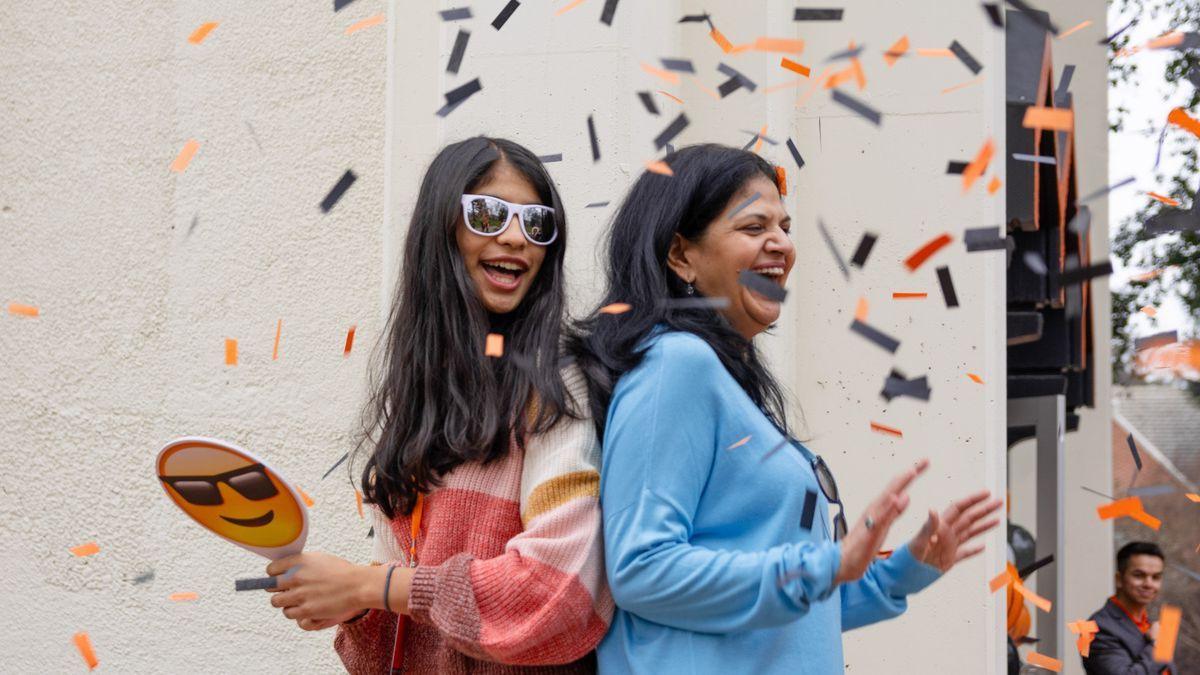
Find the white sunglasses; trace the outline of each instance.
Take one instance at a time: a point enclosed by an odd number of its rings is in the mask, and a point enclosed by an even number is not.
[[[542,205],[530,205],[516,204],[488,195],[463,194],[461,198],[464,222],[469,230],[481,236],[497,236],[503,233],[510,224],[513,213],[517,214],[523,235],[530,243],[540,246],[547,246],[556,240],[558,234],[555,219],[555,209]]]

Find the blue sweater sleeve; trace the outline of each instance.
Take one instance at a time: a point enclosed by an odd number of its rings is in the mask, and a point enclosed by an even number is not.
[[[760,551],[717,550],[691,545],[693,519],[719,447],[717,428],[725,386],[737,386],[708,346],[696,336],[674,333],[658,338],[640,366],[624,376],[613,395],[606,431],[601,491],[607,575],[617,606],[654,623],[697,632],[726,633],[784,624],[805,615],[811,603],[831,596],[841,550],[832,542],[787,544]]]
[[[872,562],[864,576],[856,581],[841,586],[841,597],[843,630],[846,631],[898,616],[906,610],[906,597],[923,589],[938,579],[941,573],[938,569],[920,562],[913,556],[906,544],[896,550],[889,558]]]

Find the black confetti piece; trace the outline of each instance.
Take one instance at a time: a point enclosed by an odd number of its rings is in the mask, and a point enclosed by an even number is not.
[[[724,297],[710,297],[696,296],[694,297],[670,298],[661,302],[661,306],[667,309],[675,310],[702,309],[718,310],[727,308],[730,303],[728,298]]]
[[[661,58],[660,60],[665,70],[678,72],[691,73],[695,73],[694,65],[690,59],[676,58]]]
[[[894,397],[907,396],[928,402],[931,393],[926,375],[912,380],[908,380],[893,370],[891,375],[886,378],[884,388],[880,394],[890,402]]]
[[[600,19],[601,23],[611,27],[615,12],[618,4],[618,0],[605,0],[605,2]]]
[[[788,138],[786,144],[796,164],[798,169],[802,169],[805,164],[805,162],[798,150],[792,139]]]
[[[959,306],[959,304],[948,266],[937,267],[936,270],[946,306],[951,308]]]
[[[969,228],[964,233],[964,242],[967,252],[994,250],[1006,250],[1006,239],[1000,236],[1000,227]]]
[[[1163,346],[1178,342],[1177,330],[1170,330],[1135,339],[1134,347],[1136,351]]]
[[[739,71],[724,63],[720,63],[717,68],[722,73],[730,77],[739,79],[746,88],[752,92],[756,90],[757,84],[749,78]]]
[[[587,123],[593,160],[594,162],[598,162],[600,158],[600,151],[594,123],[593,116],[589,115],[587,119]]]
[[[349,453],[347,452],[333,465],[328,469],[322,477],[322,481],[326,478],[339,466],[348,459]]]
[[[800,524],[800,527],[807,531],[811,531],[816,511],[817,499],[817,493],[810,489],[806,491]]]
[[[881,114],[866,104],[838,89],[834,89],[832,97],[834,101],[848,108],[876,126],[881,125]]]
[[[739,275],[738,280],[739,284],[773,301],[782,303],[786,298],[787,290],[776,283],[757,273],[747,270],[743,270]]]
[[[1078,203],[1083,204],[1105,195],[1114,190],[1132,183],[1135,181],[1135,176],[1130,176],[1118,182],[1095,191],[1080,199]]]
[[[823,63],[827,63],[854,58],[858,58],[864,51],[866,46],[865,44],[849,48],[835,53],[827,57]]]
[[[763,456],[760,460],[760,462],[765,461],[775,454],[777,452],[785,447],[789,444],[789,438],[784,437],[773,447],[767,452]]]
[[[983,3],[983,7],[987,13],[990,20],[995,27],[1003,28],[1003,21],[1000,9],[997,3]]]
[[[335,12],[339,11],[347,6],[355,0],[334,0],[333,4]]]
[[[651,93],[647,91],[638,92],[638,96],[646,110],[653,115],[658,116],[660,113]]]
[[[1123,27],[1105,38],[1099,41],[1098,44],[1103,45],[1109,44],[1131,27],[1137,21],[1137,17],[1135,17]]]
[[[794,21],[841,21],[843,17],[843,9],[837,8],[813,9],[815,8],[795,8],[794,13]]]
[[[949,47],[950,51],[974,74],[979,74],[984,67],[955,39]]]
[[[598,202],[593,202],[586,205],[585,208],[598,208],[606,206],[611,202],[608,201],[602,201]]]
[[[946,173],[949,175],[961,175],[965,170],[969,162],[952,160],[948,162]]]
[[[1127,443],[1138,471],[1142,470],[1143,465],[1140,454],[1132,434],[1130,433],[1127,437]]]
[[[519,0],[510,0],[490,24],[498,31],[501,29],[520,5]]]
[[[1046,276],[1048,273],[1048,269],[1042,256],[1036,251],[1024,251],[1022,258],[1027,267],[1038,276]]]
[[[685,113],[681,113],[676,119],[654,139],[655,146],[656,150],[661,149],[670,142],[689,125],[689,121]]]
[[[1041,25],[1056,36],[1060,33],[1058,29],[1050,20],[1047,14],[1033,8],[1022,0],[1007,0],[1010,5],[1022,12],[1032,20]]]
[[[856,319],[851,324],[851,330],[855,332],[874,343],[883,349],[894,354],[900,345],[899,341],[872,327]]]
[[[877,239],[877,235],[867,232],[863,234],[852,258],[850,264],[857,267],[862,268],[865,264]]]
[[[843,258],[838,249],[836,244],[822,220],[818,219],[818,228],[822,236],[830,250],[844,278],[849,279],[849,271]]]
[[[743,81],[739,78],[733,77],[723,83],[718,87],[718,91],[721,98],[724,98],[735,91],[743,87]]]
[[[1064,287],[1078,284],[1089,281],[1092,279],[1109,275],[1114,271],[1110,260],[1105,262],[1092,265],[1063,272],[1059,278],[1059,283]]]
[[[320,204],[320,208],[323,213],[328,213],[356,180],[356,176],[351,170],[347,170],[329,192]]]
[[[138,585],[150,582],[155,579],[155,573],[152,569],[146,572],[133,579],[132,582],[134,585]]]
[[[457,35],[447,66],[446,71],[454,74],[458,73],[463,59],[470,35],[468,31],[460,29]]]
[[[1077,235],[1082,236],[1086,234],[1090,228],[1091,220],[1091,212],[1089,206],[1080,206],[1068,226],[1069,230]]]
[[[452,21],[464,20],[472,18],[472,12],[470,7],[462,7],[460,8],[454,8],[440,11],[439,14],[442,20],[447,22]]]
[[[751,205],[761,197],[761,193],[756,191],[755,193],[733,208],[726,218],[731,219],[747,207]]]
[[[1131,487],[1127,492],[1128,496],[1148,497],[1159,496],[1179,492],[1179,488],[1172,485],[1161,484],[1157,485],[1137,487]]]
[[[446,104],[437,113],[438,116],[445,117],[468,98],[482,89],[480,79],[476,78],[471,81],[460,86],[450,91],[445,94]]]
[[[1052,563],[1055,559],[1053,553],[1036,561],[1018,572],[1018,576],[1023,580],[1027,578],[1035,572]]]
[[[240,591],[263,590],[276,588],[278,582],[278,578],[273,576],[268,577],[240,579],[235,579],[235,591]]]
[[[564,159],[562,153],[555,153],[557,154],[542,155],[538,157],[539,161],[545,163],[549,163],[560,162]]]
[[[1056,158],[1049,156],[1033,155],[1022,153],[1012,153],[1012,158],[1016,160],[1021,161],[1051,165],[1056,165],[1057,163]]]

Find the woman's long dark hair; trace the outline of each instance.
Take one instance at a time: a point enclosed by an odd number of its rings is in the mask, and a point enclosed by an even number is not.
[[[766,367],[753,343],[737,333],[715,309],[671,301],[701,297],[687,295],[687,284],[670,269],[666,259],[675,233],[695,242],[701,238],[710,224],[729,208],[729,202],[750,179],[760,176],[776,181],[775,167],[754,153],[714,144],[684,147],[663,158],[673,171],[673,178],[646,171],[630,189],[612,223],[607,246],[607,288],[600,306],[626,302],[632,309],[617,315],[595,313],[578,323],[567,343],[567,351],[574,357],[587,378],[593,418],[599,435],[603,437],[606,414],[618,378],[641,363],[646,347],[644,341],[656,326],[692,333],[703,339],[716,353],[722,364],[782,433],[788,434],[786,396]]]
[[[465,462],[490,462],[507,455],[511,436],[522,444],[526,434],[543,432],[569,411],[558,361],[565,305],[562,256],[567,241],[565,216],[555,185],[539,159],[524,147],[503,139],[476,137],[447,146],[434,158],[423,179],[406,236],[403,264],[383,343],[380,367],[372,368],[371,395],[363,414],[363,432],[356,450],[374,446],[362,470],[361,487],[366,500],[377,505],[389,519],[412,510],[417,495],[438,486],[443,475]],[[455,240],[461,212],[461,196],[479,187],[500,162],[507,163],[531,182],[542,204],[555,208],[556,241],[547,247],[544,261],[525,298],[512,313],[491,319],[479,299]],[[485,337],[490,332],[505,332],[505,357],[496,359],[484,356]]]

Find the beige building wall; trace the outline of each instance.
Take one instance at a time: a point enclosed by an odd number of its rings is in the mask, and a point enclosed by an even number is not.
[[[977,7],[921,0],[897,6],[852,0],[842,24],[791,23],[792,3],[621,2],[611,29],[597,23],[602,4],[594,0],[556,18],[552,6],[526,1],[500,33],[488,24],[504,2],[473,3],[472,35],[460,76],[443,73],[459,24],[442,24],[434,10],[375,0],[357,0],[341,12],[280,2],[220,2],[136,6],[107,2],[0,8],[3,142],[0,146],[0,301],[39,305],[37,320],[0,315],[3,390],[0,441],[8,461],[0,521],[5,663],[16,672],[78,670],[71,635],[87,630],[104,668],[125,672],[330,672],[339,669],[329,633],[302,633],[257,595],[232,592],[233,578],[259,575],[265,562],[200,531],[163,498],[152,472],[153,455],[166,440],[189,433],[228,438],[262,454],[314,498],[309,547],[365,560],[369,546],[344,472],[319,478],[348,447],[362,400],[370,347],[378,339],[418,181],[433,153],[445,143],[478,133],[508,136],[541,154],[564,154],[552,167],[572,224],[568,264],[576,314],[587,311],[598,295],[602,230],[627,186],[656,154],[651,140],[681,108],[659,96],[662,117],[648,116],[633,92],[666,89],[680,97],[693,124],[676,142],[745,143],[764,123],[773,141],[762,152],[787,168],[798,260],[780,328],[763,343],[803,413],[810,446],[830,461],[854,518],[890,476],[921,455],[934,460],[888,544],[896,546],[915,531],[925,510],[979,487],[1004,490],[1004,270],[999,254],[965,254],[960,232],[1003,220],[1003,194],[962,193],[958,178],[943,175],[947,159],[970,159],[989,135],[1003,148],[1003,39]],[[846,665],[855,672],[1003,671],[1002,606],[984,584],[1004,563],[999,532],[987,551],[914,600],[905,619],[846,634]],[[763,35],[804,38],[809,46],[797,60],[820,72],[824,55],[855,41],[863,45],[867,91],[847,90],[885,113],[877,130],[816,91],[797,107],[805,88],[765,92],[794,79],[771,54],[721,55],[700,25],[675,23],[680,16],[706,10],[735,44]],[[638,68],[663,56],[692,57],[705,87],[720,84],[715,65],[724,59],[760,84],[719,103],[689,80],[670,88]],[[943,48],[956,38],[985,65],[981,82],[944,95],[941,90],[973,78],[957,60],[912,57],[888,68],[879,54],[903,34],[917,47]],[[867,266],[844,281],[816,227],[824,220],[846,259],[865,229],[881,235]],[[1081,189],[1103,182],[1103,114],[1081,126]],[[878,398],[884,375],[893,365],[912,378],[927,373],[934,392],[929,403]],[[894,357],[847,331],[859,296],[870,302],[869,322],[903,342]],[[1077,105],[1104,106],[1100,56],[1085,51],[1077,61]],[[434,116],[443,92],[479,76],[484,90],[445,119]],[[942,231],[956,240],[914,274],[902,268],[901,259]],[[316,206],[347,168],[359,178],[329,215]],[[933,271],[950,265],[962,307],[946,310]],[[174,174],[167,167],[189,138],[202,144],[186,173]],[[603,155],[592,163],[585,123],[593,114]],[[381,12],[387,23],[345,36],[347,26]],[[99,555],[75,559],[67,548],[91,540],[102,546]],[[781,141],[793,137],[808,164],[798,172]],[[239,339],[240,365],[223,365],[225,338]],[[200,46],[186,36],[207,20],[221,23]],[[902,440],[870,432],[871,420],[903,429]],[[893,302],[892,291],[926,291],[925,301]],[[270,358],[277,320],[283,319],[279,360]],[[357,325],[355,350],[343,358],[345,333]],[[199,592],[196,603],[169,602],[177,591]],[[1101,17],[1100,2],[1076,3]]]

